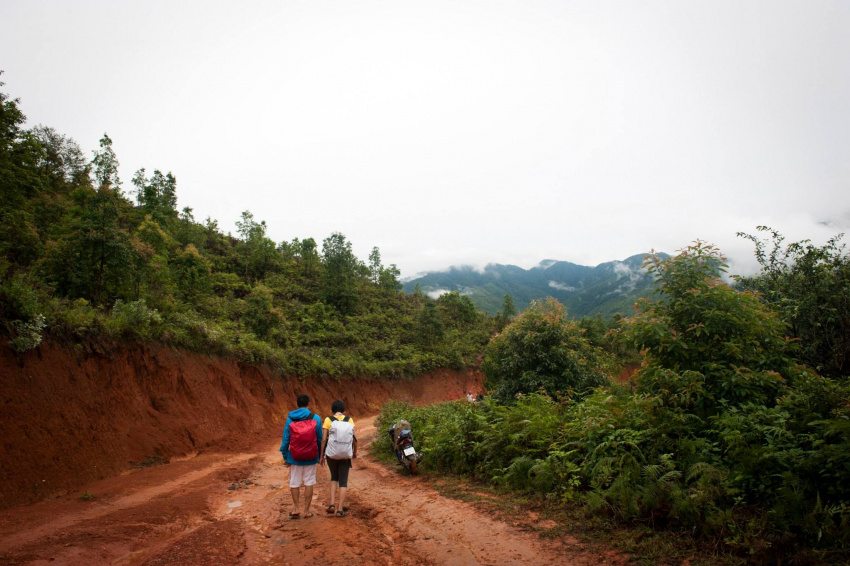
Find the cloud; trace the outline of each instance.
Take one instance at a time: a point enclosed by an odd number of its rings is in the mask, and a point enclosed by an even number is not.
[[[640,268],[636,270],[624,263],[618,261],[613,263],[613,271],[621,278],[628,278],[617,289],[616,291],[624,294],[635,289],[638,283],[643,277],[645,274],[645,268]]]
[[[850,210],[846,210],[843,214],[840,214],[836,217],[832,217],[816,222],[820,226],[840,230],[847,230],[850,226]]]
[[[439,298],[439,297],[443,295],[451,292],[450,290],[446,289],[437,289],[435,290],[429,291],[425,294],[431,298],[435,300]]]
[[[464,263],[462,264],[457,264],[438,269],[426,271],[429,273],[440,273],[463,272],[472,272],[480,274],[483,274],[487,272],[487,266],[481,267],[483,266],[476,264]]]
[[[616,274],[621,277],[632,277],[632,272],[631,268],[627,265],[621,262],[614,262],[613,269]]]
[[[643,274],[641,269],[635,270],[626,264],[621,262],[614,262],[613,268],[615,273],[621,278],[628,278],[632,282],[638,281],[642,278]]]
[[[471,287],[461,286],[455,291],[450,290],[442,288],[436,289],[426,292],[426,295],[435,300],[445,294],[449,293],[456,292],[462,296],[472,296],[474,289]]]
[[[558,282],[554,281],[549,281],[548,285],[549,287],[563,291],[570,292],[576,291],[576,287],[568,286]]]

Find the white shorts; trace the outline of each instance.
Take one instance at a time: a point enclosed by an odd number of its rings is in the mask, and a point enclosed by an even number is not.
[[[316,484],[316,475],[317,467],[316,463],[311,465],[290,465],[290,473],[289,484],[291,488],[298,488],[302,485],[307,486],[311,486]]]

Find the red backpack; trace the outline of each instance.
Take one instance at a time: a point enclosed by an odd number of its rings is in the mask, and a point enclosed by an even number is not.
[[[318,459],[317,428],[318,424],[314,418],[314,415],[311,411],[308,416],[301,419],[295,419],[291,417],[289,450],[293,459],[297,461],[306,461]]]

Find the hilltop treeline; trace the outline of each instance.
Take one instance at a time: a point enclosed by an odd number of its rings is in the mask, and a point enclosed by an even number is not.
[[[476,310],[469,299],[453,292],[434,300],[420,293],[402,294],[396,265],[383,265],[378,247],[373,249],[366,263],[355,256],[345,235],[335,232],[319,243],[311,237],[276,243],[268,237],[266,224],[245,210],[237,222],[237,235],[224,234],[213,219],[197,222],[190,207],[178,210],[177,179],[172,173],[136,171],[128,188],[118,179],[118,159],[106,134],[89,160],[74,140],[42,125],[27,130],[17,101],[0,92],[0,328],[13,348],[21,352],[38,346],[45,332],[60,340],[102,345],[124,340],[152,340],[205,352],[236,356],[246,362],[267,364],[282,373],[303,375],[318,374],[396,375],[415,374],[436,367],[459,367],[474,363],[496,323]]]

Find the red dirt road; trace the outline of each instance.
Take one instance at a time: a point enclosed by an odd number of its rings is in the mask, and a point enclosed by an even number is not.
[[[492,517],[472,505],[440,496],[423,478],[414,477],[367,457],[357,459],[349,481],[348,516],[341,518],[326,515],[329,475],[326,468],[321,468],[313,502],[314,517],[292,520],[287,516],[292,507],[287,470],[282,464],[276,441],[256,452],[240,454],[205,454],[93,483],[84,491],[95,497],[88,501],[79,499],[80,492],[66,498],[0,511],[0,564],[105,565],[243,565],[386,564],[519,565],[549,563],[586,565],[626,563],[626,558],[615,553],[592,554],[571,538],[545,539]],[[367,446],[376,434],[372,419],[357,419],[358,437]]]

